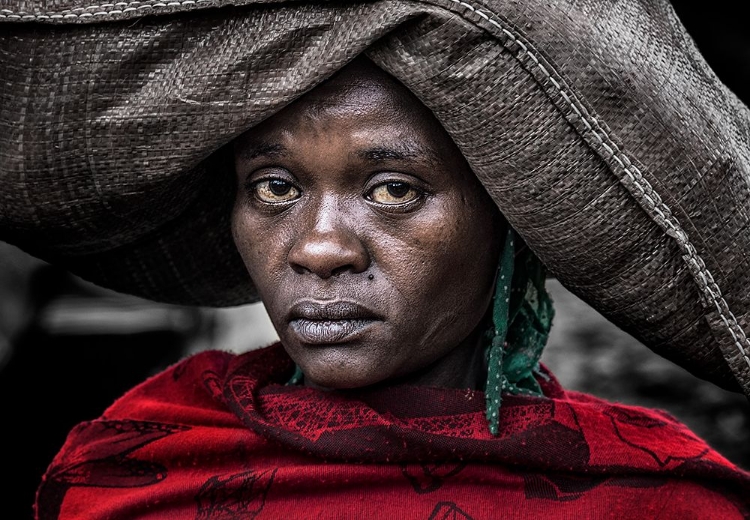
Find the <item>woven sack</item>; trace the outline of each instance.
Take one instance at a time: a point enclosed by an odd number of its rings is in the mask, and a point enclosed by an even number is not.
[[[666,0],[431,1],[284,2],[200,0],[99,2],[95,0],[0,0],[0,238],[100,285],[163,302],[223,306],[255,301],[255,290],[230,239],[229,218],[234,186],[228,142],[315,86],[362,52],[397,78],[436,114],[511,224],[565,286],[659,354],[718,385],[750,394],[750,113],[707,66]]]

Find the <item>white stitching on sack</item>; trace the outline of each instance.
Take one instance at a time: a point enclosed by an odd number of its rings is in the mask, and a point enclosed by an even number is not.
[[[607,135],[595,118],[583,114],[562,87],[524,43],[499,23],[481,10],[461,0],[449,0],[455,4],[462,6],[484,19],[498,29],[522,50],[521,54],[525,54],[549,80],[584,125],[611,157],[622,168],[630,183],[622,183],[630,192],[629,185],[634,186],[648,203],[646,209],[654,212],[658,216],[656,220],[677,243],[681,250],[685,253],[683,257],[687,263],[699,288],[706,298],[713,303],[720,317],[726,326],[735,344],[750,368],[750,358],[742,343],[750,347],[750,341],[729,308],[718,285],[678,221],[640,171]],[[591,117],[591,123],[586,119]]]
[[[164,7],[185,6],[211,2],[213,0],[188,0],[163,2],[163,0],[135,0],[128,2],[108,3],[83,7],[74,8],[67,12],[43,14],[26,14],[6,9],[0,9],[0,18],[28,20],[50,20],[80,18],[88,18],[94,16],[105,16],[115,14],[120,14],[140,10]],[[99,10],[92,13],[88,12],[77,14],[74,11],[89,11],[92,10]]]

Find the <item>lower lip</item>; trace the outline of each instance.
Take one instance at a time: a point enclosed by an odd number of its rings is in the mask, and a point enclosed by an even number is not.
[[[357,319],[323,320],[295,319],[290,322],[291,328],[299,337],[303,343],[320,345],[338,343],[344,342],[352,339],[368,327],[377,321],[373,319]]]

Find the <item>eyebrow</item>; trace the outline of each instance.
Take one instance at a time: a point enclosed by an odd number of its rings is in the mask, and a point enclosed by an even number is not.
[[[249,161],[261,156],[265,156],[276,157],[285,155],[287,151],[283,145],[278,143],[264,143],[266,142],[253,146],[247,147],[242,149],[239,155],[242,160]]]
[[[392,161],[425,162],[436,164],[440,162],[435,151],[412,142],[405,142],[396,144],[369,148],[355,152],[356,156],[361,160],[376,164]],[[286,155],[288,151],[286,147],[279,143],[270,143],[264,142],[253,146],[245,147],[240,153],[240,159],[249,161],[262,156],[279,157]]]
[[[425,161],[433,163],[439,162],[437,157],[433,150],[428,149],[415,143],[401,143],[397,145],[388,147],[374,147],[359,151],[355,154],[362,160],[373,163],[381,163],[391,161],[423,162]]]

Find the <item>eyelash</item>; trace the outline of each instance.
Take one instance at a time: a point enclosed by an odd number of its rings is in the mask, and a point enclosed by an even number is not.
[[[389,179],[374,184],[365,192],[364,197],[369,203],[386,210],[396,212],[407,211],[425,200],[427,193],[424,189],[416,186],[412,183],[399,179]],[[286,206],[292,204],[303,195],[304,191],[293,182],[282,177],[273,176],[254,180],[246,184],[246,192],[257,202],[266,206]],[[378,201],[373,198],[375,191],[381,187],[385,189],[383,195],[398,198],[390,188],[400,184],[407,190],[403,197],[413,192],[413,196],[408,201],[387,203]],[[283,183],[290,188],[286,191],[296,191],[292,198],[285,200],[273,201],[267,200],[274,196],[282,197],[286,194],[275,194],[270,184],[275,181]],[[262,198],[259,191],[266,183],[266,200]]]
[[[400,180],[387,180],[389,181],[380,182],[368,190],[364,198],[377,206],[386,207],[391,211],[408,209],[423,200],[426,194],[425,191],[415,186],[411,183]],[[376,192],[379,188],[383,188],[381,195],[396,199],[403,198],[412,193],[411,199],[403,201],[395,201],[390,203],[375,201]],[[401,191],[405,188],[406,192],[402,195],[394,194],[391,188],[395,190]]]
[[[251,196],[259,202],[263,204],[274,205],[286,205],[291,203],[298,199],[302,196],[303,191],[293,183],[285,179],[275,177],[255,180],[248,186],[248,190]],[[287,193],[292,192],[292,198],[285,200],[275,200],[277,201],[264,200],[261,194],[261,190],[263,190],[267,199],[274,197],[284,197]],[[282,183],[289,188],[283,193],[275,193],[272,183]]]

